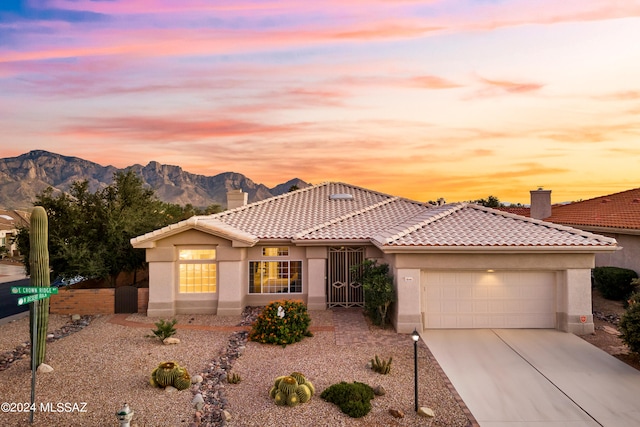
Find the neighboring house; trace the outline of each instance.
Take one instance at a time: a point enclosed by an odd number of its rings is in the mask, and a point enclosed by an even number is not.
[[[0,209],[0,247],[4,247],[7,249],[6,256],[15,256],[19,255],[17,246],[14,242],[14,239],[18,232],[18,227],[29,227],[30,214],[24,211],[10,210],[4,210]]]
[[[551,204],[551,190],[544,190],[540,189],[531,191],[531,206],[530,213],[522,211],[517,212],[510,208],[500,208],[511,213],[518,213],[535,218],[584,230],[615,238],[618,243],[620,251],[596,254],[595,266],[613,266],[635,270],[640,276],[640,187],[618,193],[602,196],[592,199],[566,204]]]
[[[179,313],[209,313],[221,315],[239,315],[245,306],[264,305],[271,301],[284,298],[304,300],[310,310],[363,305],[363,287],[352,279],[350,268],[368,258],[390,265],[398,295],[391,314],[395,329],[402,334],[427,328],[554,328],[575,333],[593,332],[590,275],[596,254],[613,252],[618,248],[614,239],[571,228],[464,203],[434,206],[369,190],[348,184],[331,182],[313,186],[244,206],[241,192],[230,193],[230,210],[209,216],[197,216],[132,239],[134,248],[144,248],[149,266],[149,316],[167,317]]]
[[[596,266],[613,266],[635,270],[640,275],[640,188],[629,190],[584,201],[564,205],[554,206],[550,216],[544,220],[597,233],[615,238],[622,250],[616,252],[596,255]]]

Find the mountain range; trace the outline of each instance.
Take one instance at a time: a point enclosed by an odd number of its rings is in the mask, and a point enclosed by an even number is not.
[[[88,180],[90,192],[94,192],[111,184],[115,173],[121,171],[133,170],[143,181],[145,185],[154,190],[157,197],[165,202],[183,205],[190,204],[196,207],[204,207],[214,204],[226,207],[226,193],[233,189],[241,189],[247,193],[250,203],[288,192],[291,187],[305,188],[310,185],[297,177],[271,188],[254,182],[242,174],[234,172],[226,172],[213,176],[198,175],[187,172],[178,166],[161,164],[152,160],[145,166],[137,164],[121,169],[111,166],[103,166],[93,162],[79,158],[57,154],[42,150],[34,150],[19,156],[0,159],[0,207],[7,209],[28,209],[32,207],[37,195],[48,187],[52,187],[55,192],[68,192],[73,182]]]

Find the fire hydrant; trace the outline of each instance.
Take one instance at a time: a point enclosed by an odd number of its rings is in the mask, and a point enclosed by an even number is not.
[[[130,427],[130,422],[134,415],[134,411],[130,409],[128,403],[124,403],[123,407],[116,414],[117,417],[120,424],[120,427]]]

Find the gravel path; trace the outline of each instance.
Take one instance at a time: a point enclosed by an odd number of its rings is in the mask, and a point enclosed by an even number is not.
[[[248,342],[242,356],[236,360],[232,370],[243,378],[239,384],[224,384],[224,396],[231,419],[226,425],[235,427],[254,426],[466,426],[469,422],[443,380],[426,356],[426,348],[420,347],[419,389],[420,405],[433,408],[437,416],[429,421],[413,413],[413,346],[409,337],[406,345],[398,345],[398,339],[380,340],[380,344],[335,345],[334,332],[316,332],[315,336],[285,348]],[[67,427],[118,426],[114,412],[126,401],[135,412],[131,427],[188,427],[193,420],[192,393],[187,391],[169,393],[150,386],[148,380],[150,372],[162,361],[173,360],[186,367],[192,376],[205,372],[210,363],[226,349],[230,333],[220,331],[179,329],[176,336],[182,342],[174,346],[163,346],[158,340],[146,337],[151,329],[127,327],[109,323],[110,316],[96,317],[85,329],[47,345],[47,363],[54,367],[54,372],[37,376],[36,402],[75,403],[87,412],[36,412],[34,426],[62,426]],[[324,388],[341,381],[358,381],[383,386],[388,393],[372,400],[373,410],[362,419],[351,419],[340,411],[338,407],[321,399],[319,395]],[[314,383],[317,393],[309,402],[294,408],[276,406],[267,394],[275,377],[301,371]],[[14,363],[5,371],[0,372],[0,402],[30,402],[30,373],[28,357]],[[4,353],[28,339],[28,319],[1,326],[0,353]],[[241,319],[199,315],[195,316],[178,316],[178,324],[196,324],[209,326],[237,324]],[[365,365],[376,354],[384,358],[394,357],[390,375],[379,375]],[[0,413],[0,426],[28,426],[29,413]],[[331,311],[310,312],[313,326],[332,326]],[[393,418],[388,412],[389,408],[401,409],[406,415],[401,419]],[[51,324],[60,327],[68,317],[51,315]],[[151,323],[154,319],[134,314],[129,320]],[[386,330],[378,333],[396,335]]]

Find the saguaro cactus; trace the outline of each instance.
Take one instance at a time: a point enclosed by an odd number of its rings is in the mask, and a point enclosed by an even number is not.
[[[50,274],[48,244],[48,221],[46,212],[44,208],[40,206],[36,206],[33,210],[31,215],[29,241],[30,239],[30,255],[29,259],[30,267],[30,278],[31,286],[38,287],[50,287]],[[46,349],[46,338],[48,326],[49,312],[49,298],[48,298],[31,303],[30,318],[31,351],[32,365],[36,367],[45,361]],[[34,321],[36,325],[36,336],[34,336]],[[37,303],[37,313],[34,313],[34,308]]]

